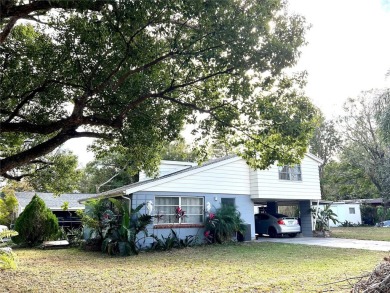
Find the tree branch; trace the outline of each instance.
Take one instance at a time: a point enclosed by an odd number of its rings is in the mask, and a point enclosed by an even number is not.
[[[85,137],[106,138],[111,138],[109,134],[88,132],[77,132],[74,130],[69,130],[67,131],[62,131],[52,138],[40,144],[29,149],[19,153],[0,160],[0,175],[3,176],[9,171],[20,166],[32,163],[34,159],[48,154],[53,151],[58,147],[68,140],[74,138]]]
[[[52,9],[80,9],[84,11],[88,10],[95,11],[101,11],[105,4],[116,2],[113,0],[83,1],[75,0],[57,0],[41,0],[37,1],[29,1],[29,4],[16,5],[14,1],[0,1],[0,20],[10,18],[9,21],[0,34],[0,45],[4,42],[15,25],[18,19],[25,18],[29,18],[28,15],[33,12],[42,11],[48,11]]]
[[[16,106],[14,110],[9,116],[5,123],[7,123],[11,122],[13,118],[17,116],[20,109],[27,103],[32,99],[33,99],[38,92],[43,92],[45,89],[47,85],[44,83],[43,85],[29,92],[29,94],[23,98],[21,102]],[[23,96],[25,95],[24,93]]]
[[[9,21],[5,27],[4,28],[2,32],[0,32],[0,44],[2,44],[6,39],[10,33],[12,29],[15,25],[18,19],[20,19],[20,17],[14,16],[12,17],[11,17]],[[0,20],[1,18],[1,11],[0,13]],[[0,7],[0,12],[1,10],[1,5]]]

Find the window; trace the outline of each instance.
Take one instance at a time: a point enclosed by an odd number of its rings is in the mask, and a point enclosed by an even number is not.
[[[282,180],[298,181],[302,181],[301,165],[296,165],[294,166],[280,166],[279,169],[279,179]]]
[[[154,224],[179,224],[183,223],[198,224],[203,224],[204,220],[204,201],[203,197],[182,197],[157,196],[155,199],[155,215]],[[177,209],[180,208],[184,211],[184,216],[177,215]]]
[[[221,204],[224,205],[230,205],[235,206],[235,198],[221,198]]]
[[[349,214],[355,214],[355,208],[351,207],[349,209]]]

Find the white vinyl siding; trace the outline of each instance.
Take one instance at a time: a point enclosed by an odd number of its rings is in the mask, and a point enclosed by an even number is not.
[[[196,163],[188,162],[184,162],[170,161],[162,160],[160,165],[159,168],[159,172],[158,177],[162,177],[162,176],[173,173],[178,171],[196,166]],[[139,181],[144,181],[152,178],[146,176],[145,172],[141,171],[139,175]]]
[[[273,199],[299,200],[312,199],[312,200],[321,199],[321,194],[320,190],[319,177],[318,162],[307,156],[305,156],[300,165],[301,167],[301,175],[302,181],[280,180],[279,177],[279,167],[275,165],[266,170],[251,171],[250,178],[251,176],[251,197],[254,199],[258,198]]]
[[[356,203],[352,203],[334,202],[330,207],[331,210],[337,215],[336,217],[339,222],[334,223],[330,220],[329,223],[330,227],[336,227],[340,225],[342,223],[346,221],[357,225],[362,223],[360,204]],[[324,205],[320,205],[319,207],[320,209],[324,209]]]
[[[155,196],[155,214],[159,217],[155,217],[154,224],[173,224],[177,223],[180,224],[184,223],[195,224],[202,224],[204,220],[204,201],[203,197],[197,197],[159,196]],[[177,211],[178,208],[181,208],[184,212],[184,216],[178,216]]]
[[[214,167],[211,165],[209,169],[205,168],[204,170],[199,169],[200,172],[188,174],[177,179],[164,183],[158,184],[152,187],[144,189],[146,191],[157,191],[188,192],[209,193],[244,194],[249,195],[250,193],[249,168],[245,161],[236,157],[235,158],[227,160],[221,164]]]

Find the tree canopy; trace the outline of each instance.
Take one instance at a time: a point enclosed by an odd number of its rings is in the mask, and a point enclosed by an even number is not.
[[[307,27],[302,16],[288,14],[284,2],[276,0],[259,1],[255,0],[241,1],[225,0],[203,1],[71,1],[42,0],[38,1],[1,1],[0,12],[0,98],[1,102],[0,119],[0,175],[10,179],[20,179],[20,168],[28,166],[29,170],[36,171],[32,166],[48,162],[44,158],[68,140],[81,137],[92,137],[97,139],[92,148],[98,157],[113,152],[122,152],[132,164],[146,171],[157,164],[162,144],[176,139],[184,124],[191,123],[197,126],[196,133],[200,139],[212,133],[223,136],[253,168],[266,168],[277,160],[281,163],[296,163],[305,153],[310,133],[313,129],[316,110],[302,91],[304,84],[304,74],[286,75],[284,70],[296,64]],[[21,18],[28,22],[17,23]]]
[[[390,145],[381,127],[381,123],[388,114],[386,110],[390,102],[389,98],[389,89],[383,90],[374,90],[363,92],[360,96],[355,99],[350,99],[345,105],[345,114],[342,119],[344,130],[344,134],[348,142],[343,149],[343,155],[351,165],[363,171],[377,189],[380,196],[386,198],[390,198]]]
[[[389,89],[375,90],[362,92],[359,96],[353,99],[349,99],[344,106],[345,113],[340,118],[340,134],[343,138],[343,144],[338,155],[338,160],[332,162],[325,166],[322,178],[323,195],[325,199],[332,200],[360,198],[371,198],[382,197],[386,199],[390,199],[390,148],[386,126],[389,115]]]

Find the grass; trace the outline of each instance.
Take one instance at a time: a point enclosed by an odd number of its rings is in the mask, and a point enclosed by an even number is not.
[[[166,252],[151,252],[124,258],[112,257],[96,252],[86,252],[75,249],[57,250],[17,249],[15,251],[19,259],[17,270],[8,270],[0,272],[0,292],[6,292],[160,292],[321,292],[325,290],[333,290],[337,292],[348,292],[351,286],[346,282],[324,285],[336,281],[358,276],[366,272],[370,272],[387,253],[359,250],[329,248],[288,244],[251,242],[251,243],[194,247]]]
[[[340,238],[354,239],[369,240],[386,241],[390,241],[390,228],[378,227],[338,227],[334,228],[331,228],[331,237]]]

